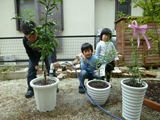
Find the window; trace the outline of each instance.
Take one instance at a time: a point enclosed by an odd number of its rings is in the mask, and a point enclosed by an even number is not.
[[[45,10],[42,5],[37,1],[39,0],[14,0],[15,4],[15,11],[16,15],[17,13],[21,13],[20,14],[23,19],[25,19],[24,16],[23,17],[21,11],[23,11],[27,9],[28,10],[35,8],[35,10],[32,14],[36,15],[36,18],[35,19],[39,20],[42,16],[41,12],[39,12]],[[58,8],[58,12],[57,9],[52,10],[52,11],[54,14],[54,15],[50,17],[53,17],[49,19],[51,19],[57,23],[58,21],[59,23],[57,27],[58,30],[61,31],[64,29],[63,24],[63,6],[59,3],[57,3],[59,10]],[[19,30],[20,30],[20,21],[18,20],[16,20],[16,29]],[[43,21],[39,21],[39,24],[42,24]],[[57,35],[61,34],[60,33],[60,32],[56,34]]]
[[[18,7],[19,11],[30,10],[30,9],[34,9],[35,7],[34,0],[18,0],[19,7],[18,5]],[[24,15],[23,17],[21,12],[20,11],[20,15],[22,16],[22,19],[25,19]],[[36,15],[35,10],[34,12],[33,10],[32,15]],[[34,19],[36,19],[35,17]]]
[[[116,1],[116,3],[115,7],[116,5],[115,9],[116,7],[115,14],[115,20],[119,19],[117,17],[118,11],[122,12],[121,11],[126,15],[129,15],[127,14],[131,15],[131,0],[127,0],[124,2],[120,4],[121,3],[117,0]]]
[[[24,19],[25,19],[24,16],[21,15],[21,10],[22,11],[27,10],[25,9],[29,10],[35,8],[35,11],[31,14],[36,15],[36,19],[35,17],[36,20],[40,20],[40,18],[44,15],[39,11],[45,11],[45,8],[37,1],[39,0],[14,0],[15,4],[15,11],[16,15],[18,13],[20,13],[21,17]],[[50,11],[54,13],[53,16],[51,16],[50,15],[49,20],[56,22],[56,23],[59,22],[58,26],[55,28],[60,31],[59,32],[55,32],[56,36],[61,36],[62,30],[64,29],[63,25],[64,27],[63,22],[63,7],[59,1],[57,4],[58,9],[59,8],[57,12],[57,9],[52,9],[54,10]],[[58,39],[59,44],[57,48],[55,49],[58,51],[62,50],[62,40],[60,39]],[[18,20],[16,20],[16,28],[19,32],[20,30],[20,21]],[[43,21],[38,21],[39,24],[43,24]]]
[[[25,19],[24,15],[23,17],[21,11],[28,10],[35,8],[34,0],[15,0],[15,11],[16,15],[17,13],[21,13],[20,14],[23,20],[24,19]],[[18,20],[16,20],[16,26],[17,30],[20,30],[20,21]],[[31,14],[36,15],[35,11]]]

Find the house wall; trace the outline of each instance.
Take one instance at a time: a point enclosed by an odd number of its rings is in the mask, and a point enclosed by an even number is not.
[[[95,35],[98,29],[100,29],[106,27],[114,29],[115,11],[115,0],[75,0],[66,0],[68,1],[64,1],[63,7],[64,15],[64,31],[63,29],[62,34],[63,36],[72,35]],[[1,19],[0,30],[0,37],[17,37],[22,36],[24,35],[20,32],[16,30],[16,24],[15,20],[11,20],[11,19],[14,15],[15,11],[14,4],[14,0],[1,0],[0,9],[0,15],[3,16],[3,19]],[[140,8],[133,8],[134,4],[133,2],[132,4],[131,15],[136,16],[141,16],[142,14],[142,9]]]
[[[95,23],[95,1],[93,0],[64,0],[63,3],[64,21],[64,29],[62,33],[62,35],[94,35]]]
[[[132,7],[136,4],[135,3],[131,3],[132,6],[131,11],[131,15],[134,16],[142,16],[142,14],[143,10],[139,7],[135,8]]]
[[[20,32],[16,30],[16,24],[15,20],[11,20],[12,17],[14,17],[15,9],[14,4],[14,0],[1,0],[0,3],[0,17],[1,15],[0,24],[0,37],[17,37],[22,36],[24,35]]]
[[[1,15],[0,24],[0,37],[21,37],[23,36],[22,32],[17,31],[16,28],[16,22],[15,20],[11,20],[12,17],[14,17],[15,9],[14,4],[14,0],[1,0],[0,3],[0,17]],[[17,40],[3,39],[5,40],[0,39],[0,55],[3,55],[4,57],[4,59],[11,60],[18,59],[28,59],[27,54],[26,56],[25,50],[23,46],[22,39],[21,41]],[[9,64],[13,64],[11,63],[6,63]],[[22,58],[22,54],[24,57]],[[12,42],[13,41],[15,42]]]
[[[65,1],[65,0],[63,2],[64,25],[64,29],[62,32],[62,36],[75,35],[93,35],[95,34],[94,29],[95,31],[95,1],[93,0],[69,0]],[[61,59],[64,55],[68,55],[64,58],[75,58],[77,54],[81,53],[81,45],[86,42],[86,39],[87,38],[68,38],[68,39],[63,41],[62,46],[62,51],[60,51],[59,50],[58,55]],[[94,38],[90,38],[92,39],[87,41],[87,42],[91,43],[94,47]],[[71,53],[72,51],[72,55],[68,54]],[[74,43],[73,45],[70,44]],[[71,47],[72,46],[72,49]]]
[[[95,34],[96,34],[98,29],[107,28],[105,27],[109,28],[114,29],[115,13],[115,0],[95,0]]]
[[[62,36],[79,35],[95,35],[97,32],[97,30],[106,27],[114,29],[115,13],[115,0],[63,0],[63,9],[64,25],[64,29],[62,32]],[[11,20],[12,17],[14,17],[15,9],[14,4],[14,0],[1,0],[0,7],[0,13],[1,17],[0,24],[0,37],[22,37],[23,33],[16,30],[16,22],[15,20]],[[63,56],[67,54],[67,56],[68,54],[67,58],[75,58],[75,55],[79,54],[81,52],[80,49],[82,43],[86,42],[86,39],[70,38],[69,38],[62,42],[62,51],[58,51],[58,56],[59,58],[63,58]],[[0,54],[7,54],[8,50],[11,54],[15,54],[17,59],[22,59],[18,52],[20,52],[19,48],[23,49],[23,53],[20,54],[26,54],[24,48],[22,44],[22,41],[18,42],[16,40],[15,45],[19,45],[17,51],[11,50],[8,49],[8,47],[4,47],[5,41],[0,41]],[[132,7],[131,14],[136,16],[140,16],[142,11],[140,8],[136,8],[136,9]],[[87,38],[87,41],[94,45],[94,38]],[[76,50],[71,49],[70,43],[73,43]],[[73,53],[72,55],[68,55],[71,51]],[[26,59],[28,58],[26,55]]]

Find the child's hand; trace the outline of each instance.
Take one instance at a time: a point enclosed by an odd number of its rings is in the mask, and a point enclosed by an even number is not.
[[[101,71],[99,70],[94,70],[94,73],[99,72]]]
[[[118,61],[115,61],[115,65],[118,65]]]
[[[82,53],[81,56],[83,60],[84,64],[86,64],[86,59]]]

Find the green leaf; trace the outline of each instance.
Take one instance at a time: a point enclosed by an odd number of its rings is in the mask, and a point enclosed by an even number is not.
[[[54,47],[51,47],[51,50],[54,51]]]
[[[48,50],[50,56],[52,56],[52,52]]]
[[[46,19],[46,17],[43,17],[39,20],[41,21]]]
[[[41,53],[42,57],[41,55],[42,59],[43,60],[44,60],[46,55],[44,50],[42,50]]]
[[[37,15],[32,15],[30,16],[31,18],[36,16]]]
[[[45,2],[39,1],[38,2],[40,3],[44,5],[45,5]]]
[[[58,9],[58,7],[56,6],[57,11]]]
[[[45,8],[46,12],[48,10],[48,6],[46,6]]]
[[[56,2],[61,2],[61,4],[63,4],[63,0],[56,0]]]
[[[56,4],[54,3],[50,5],[51,7],[56,6]]]
[[[50,12],[53,8],[54,10],[55,6],[51,8],[47,11]],[[53,14],[53,13],[52,12],[52,14]]]
[[[55,43],[55,47],[59,46],[58,45],[58,40],[57,39],[53,42]]]
[[[47,22],[51,25],[49,26],[54,26],[57,25],[53,22]]]
[[[46,14],[45,13],[41,11],[42,14]]]
[[[33,34],[34,31],[33,31],[31,32],[30,32],[28,36],[31,36],[29,35]]]
[[[48,13],[47,16],[49,16],[53,15],[53,13]]]

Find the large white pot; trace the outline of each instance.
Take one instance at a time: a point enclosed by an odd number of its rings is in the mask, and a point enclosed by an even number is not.
[[[122,116],[127,120],[139,120],[141,115],[142,106],[146,90],[148,88],[148,84],[145,82],[143,82],[144,87],[132,87],[125,84],[123,84],[127,82],[131,79],[129,77],[128,79],[124,79],[121,81],[122,95]]]
[[[41,86],[35,85],[34,84],[35,82],[43,79],[43,77],[33,79],[30,83],[31,86],[33,87],[35,99],[36,101],[37,108],[40,112],[44,112],[53,110],[54,109],[56,105],[56,101],[57,87],[59,80],[59,79],[55,77],[51,77],[47,76],[47,80],[49,78],[51,80],[57,81],[55,83],[48,85]]]
[[[100,80],[91,80],[89,81],[88,81],[86,85],[87,87],[87,91],[88,93],[91,97],[98,105],[102,105],[105,104],[105,103],[107,100],[110,93],[110,89],[111,87],[110,83],[106,82],[108,81]],[[93,81],[101,81],[107,83],[109,86],[106,88],[100,89],[91,87],[89,84],[89,83]],[[94,104],[94,103],[90,98],[91,103]]]

